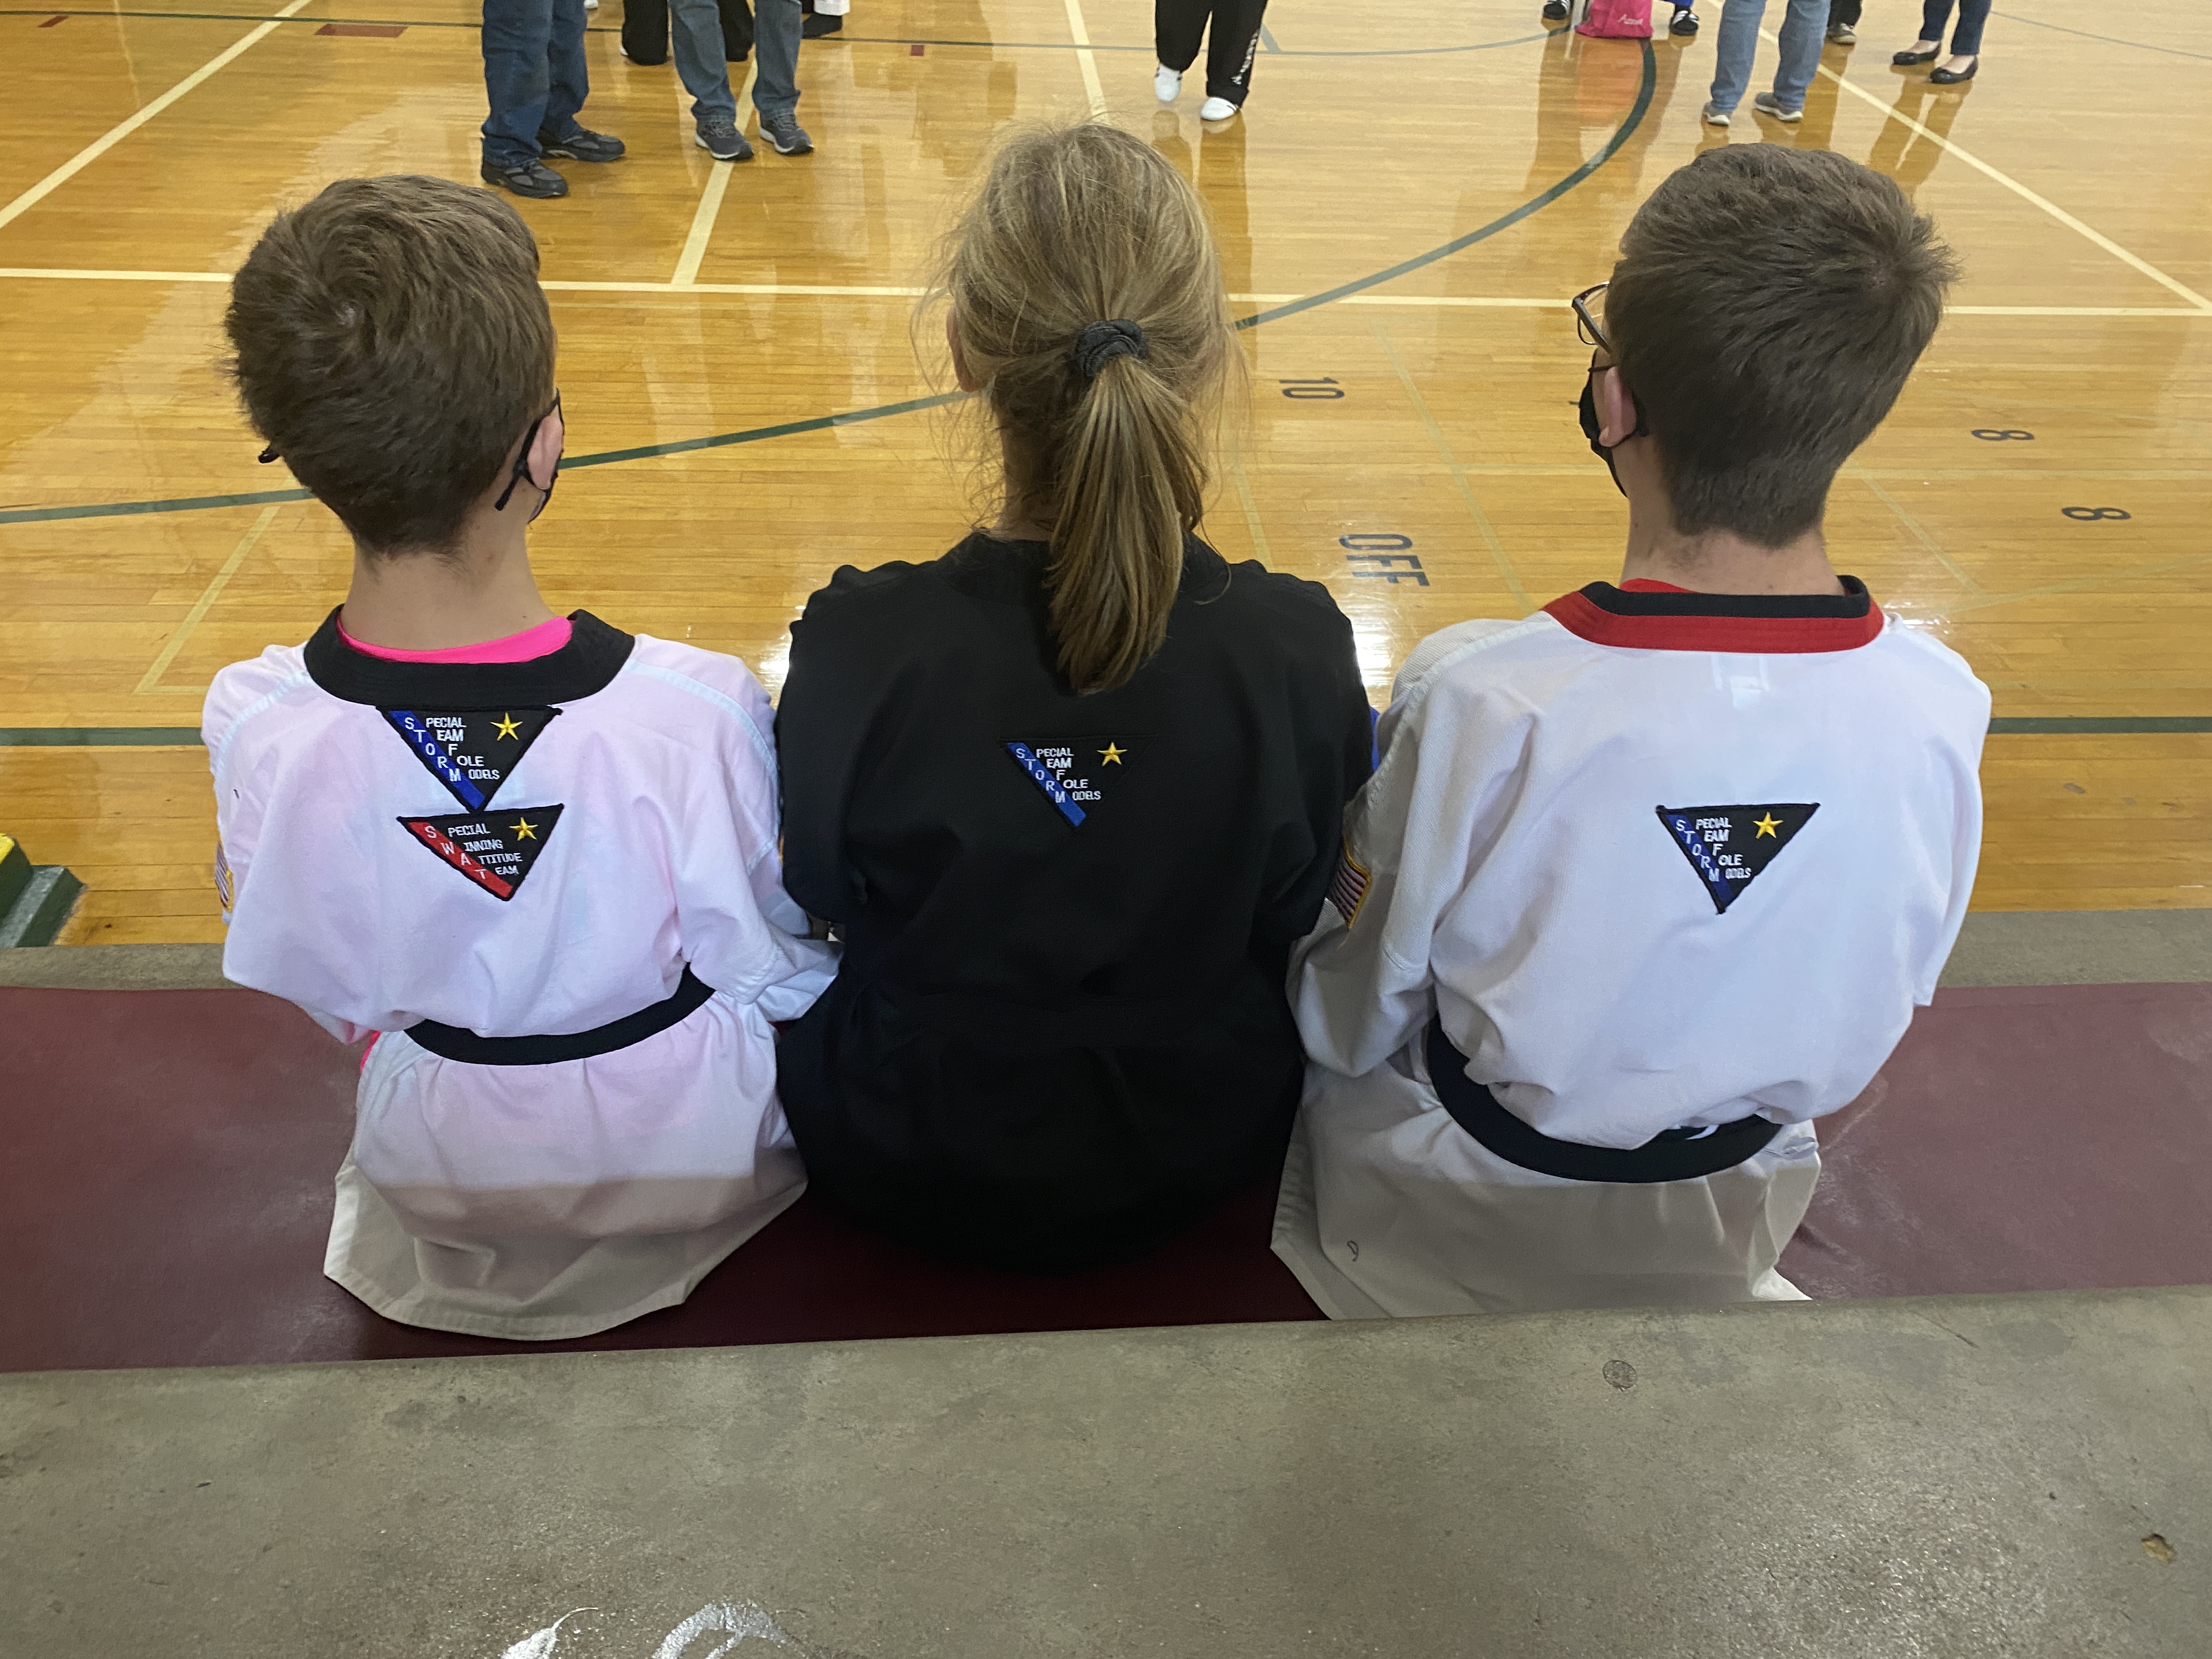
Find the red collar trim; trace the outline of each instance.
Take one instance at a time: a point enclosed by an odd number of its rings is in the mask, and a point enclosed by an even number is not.
[[[1844,595],[1747,596],[1696,593],[1638,579],[1619,588],[1601,581],[1544,606],[1546,612],[1577,636],[1600,645],[1624,648],[1771,654],[1824,653],[1860,648],[1880,635],[1886,620],[1862,581],[1844,575]]]

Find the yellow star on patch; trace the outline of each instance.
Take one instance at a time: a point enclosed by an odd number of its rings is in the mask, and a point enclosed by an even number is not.
[[[536,826],[525,818],[510,828],[518,841],[536,838]]]
[[[519,741],[518,724],[509,714],[502,717],[495,723],[496,737],[502,738],[515,738]]]
[[[1754,821],[1755,838],[1776,836],[1779,827],[1778,823],[1770,813]]]
[[[1102,763],[1120,763],[1124,752],[1118,745],[1109,742],[1106,749],[1101,751]]]

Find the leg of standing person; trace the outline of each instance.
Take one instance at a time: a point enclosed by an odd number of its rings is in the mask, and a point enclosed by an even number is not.
[[[1978,70],[1983,30],[1990,9],[1990,0],[1960,0],[1960,21],[1952,38],[1951,54],[1929,77],[1933,85],[1952,85],[1972,79]]]
[[[567,194],[567,182],[544,164],[538,134],[546,111],[550,88],[549,44],[552,28],[553,0],[484,0],[481,40],[489,110],[483,128],[482,177],[521,195],[548,198]]]
[[[1712,125],[1723,125],[1741,100],[1750,78],[1758,45],[1759,27],[1766,0],[1725,0],[1716,48],[1716,74],[1703,115]]]
[[[674,50],[679,77],[691,98],[696,143],[719,161],[750,160],[752,149],[736,128],[736,111],[725,55],[724,29],[716,0],[669,0],[674,24]]]
[[[1827,0],[1788,0],[1786,13],[1778,36],[1780,62],[1771,91],[1756,100],[1756,106],[1764,112],[1791,123],[1802,118],[1807,91],[1817,71],[1826,25]]]
[[[753,95],[762,132],[782,155],[811,154],[813,143],[796,119],[795,112],[800,96],[795,80],[803,21],[801,0],[758,0],[755,9],[755,46],[757,56]]]
[[[724,40],[723,51],[726,62],[744,62],[750,58],[754,43],[755,27],[753,15],[746,0],[717,0]]]
[[[624,0],[619,46],[623,56],[634,64],[655,67],[668,61],[670,33],[668,0]]]
[[[1826,39],[1832,43],[1849,46],[1856,43],[1856,26],[1861,21],[1863,0],[1831,0],[1827,15]]]
[[[1932,61],[1940,51],[1945,28],[1953,9],[1953,0],[1923,0],[1923,15],[1919,37],[1910,49],[1895,54],[1893,62],[1900,65]]]
[[[588,96],[588,66],[584,47],[587,19],[582,0],[550,0],[551,24],[547,52],[548,89],[537,137],[544,155],[595,163],[617,161],[627,149],[619,138],[591,131],[576,119]]]
[[[1267,0],[1215,0],[1208,45],[1206,90],[1209,96],[1200,112],[1202,119],[1227,119],[1240,111],[1249,94]]]
[[[1212,8],[1212,0],[1155,0],[1154,11],[1156,56],[1158,66],[1156,75],[1156,94],[1161,102],[1172,102],[1179,94],[1181,79],[1196,58]]]

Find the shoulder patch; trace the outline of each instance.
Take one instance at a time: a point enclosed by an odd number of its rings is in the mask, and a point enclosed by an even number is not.
[[[1086,806],[1094,809],[1103,799],[1109,769],[1127,764],[1132,752],[1126,740],[1110,738],[1090,737],[1037,741],[1006,740],[1004,747],[1071,825],[1080,825],[1087,816]]]
[[[398,821],[407,831],[441,860],[504,902],[514,896],[544,848],[564,808],[558,805],[507,809],[497,813],[400,817]]]
[[[552,706],[499,710],[424,710],[380,708],[379,711],[422,764],[465,809],[478,812],[489,805],[503,782],[560,709]]]
[[[1349,928],[1355,923],[1370,885],[1371,871],[1355,858],[1347,836],[1342,842],[1340,860],[1327,896]]]
[[[1705,886],[1717,913],[1723,914],[1818,811],[1818,804],[1786,804],[1707,805],[1655,809],[1662,824]]]

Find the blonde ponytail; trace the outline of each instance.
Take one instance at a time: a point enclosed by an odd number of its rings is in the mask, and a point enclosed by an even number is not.
[[[1229,366],[1237,363],[1217,257],[1201,204],[1186,179],[1148,145],[1109,126],[1089,125],[1020,134],[1005,145],[954,237],[942,291],[951,298],[965,361],[1004,441],[1007,514],[1050,526],[1051,622],[1062,674],[1079,693],[1110,690],[1124,684],[1161,647],[1182,575],[1183,539],[1202,519],[1212,423]],[[1121,331],[1099,349],[1101,328]]]

